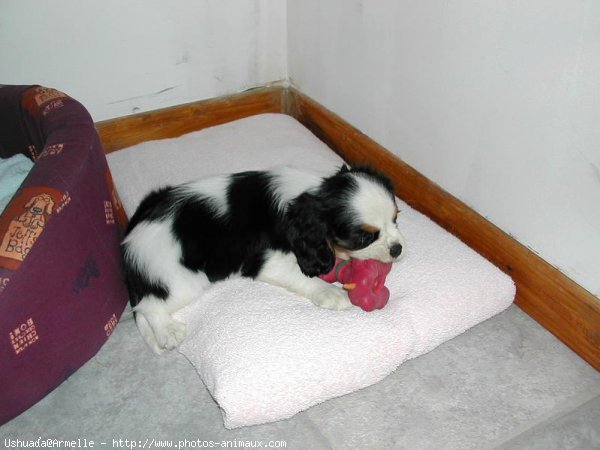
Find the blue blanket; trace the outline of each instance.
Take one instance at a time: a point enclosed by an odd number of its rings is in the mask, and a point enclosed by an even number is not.
[[[3,211],[26,177],[33,165],[33,162],[28,158],[20,153],[7,159],[0,159],[0,213]]]

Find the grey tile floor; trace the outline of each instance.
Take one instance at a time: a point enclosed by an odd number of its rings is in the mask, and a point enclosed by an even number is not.
[[[382,382],[354,393],[322,403],[285,421],[233,430],[224,429],[219,410],[185,358],[176,352],[158,358],[145,348],[131,320],[122,320],[109,341],[93,359],[38,404],[0,428],[0,447],[6,444],[4,439],[25,440],[43,438],[95,440],[97,448],[111,448],[116,444],[150,445],[152,439],[172,441],[173,445],[186,439],[194,444],[227,443],[232,446],[259,440],[266,447],[270,441],[285,441],[286,449],[539,449],[600,449],[600,374],[515,306],[420,357],[406,362]]]

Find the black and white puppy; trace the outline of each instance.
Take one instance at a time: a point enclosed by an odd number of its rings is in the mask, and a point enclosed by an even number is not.
[[[209,283],[237,275],[253,278],[281,287],[305,297],[320,307],[338,310],[352,307],[345,290],[316,277],[332,269],[336,255],[345,258],[377,259],[385,262],[396,261],[401,255],[405,243],[395,223],[398,212],[391,182],[378,172],[367,168],[348,168],[344,166],[337,173],[325,177],[315,173],[287,167],[266,171],[253,171],[213,177],[151,192],[141,203],[131,219],[122,247],[126,280],[137,325],[146,342],[157,353],[177,347],[185,337],[185,325],[173,318],[172,314],[200,296]]]

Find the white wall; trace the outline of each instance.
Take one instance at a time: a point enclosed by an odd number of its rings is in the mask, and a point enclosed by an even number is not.
[[[304,92],[343,117],[556,266],[594,294],[600,297],[600,2],[575,0],[532,0],[524,3],[505,0],[415,1],[411,0],[288,0],[288,56],[291,81]]]
[[[83,102],[97,120],[223,95],[288,77],[299,88],[352,123],[420,171],[521,241],[599,297],[600,291],[600,2],[589,0],[532,0],[528,2],[459,0],[371,0],[129,0],[1,0],[0,5],[0,83],[19,84],[37,83],[61,89]]]
[[[63,90],[85,104],[95,121],[232,93],[287,77],[285,22],[286,3],[282,0],[106,0],[99,1],[78,0],[1,0],[0,5],[0,84],[41,84]]]

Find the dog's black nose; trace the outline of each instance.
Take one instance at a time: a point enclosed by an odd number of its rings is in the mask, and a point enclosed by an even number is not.
[[[402,245],[398,243],[391,246],[389,251],[391,256],[394,258],[398,257],[402,252]]]

